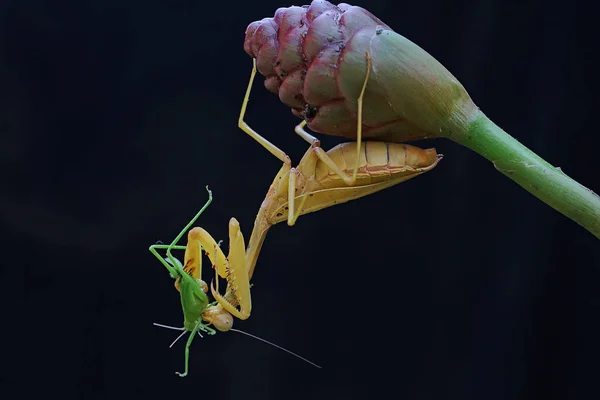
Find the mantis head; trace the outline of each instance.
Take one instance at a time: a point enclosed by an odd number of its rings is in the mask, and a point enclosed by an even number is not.
[[[219,304],[209,306],[203,313],[202,316],[203,320],[212,325],[218,330],[222,332],[228,331],[232,328],[233,324],[233,316]]]

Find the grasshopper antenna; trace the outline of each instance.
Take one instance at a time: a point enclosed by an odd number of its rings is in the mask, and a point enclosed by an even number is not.
[[[288,353],[312,365],[317,368],[321,369],[322,367],[297,354],[280,346],[273,343],[267,340],[263,339],[259,337],[246,332],[242,331],[238,329],[231,328],[230,331],[232,331],[240,333],[261,341],[275,347]]]
[[[173,348],[171,347],[182,337],[186,334],[186,331],[183,331],[171,344],[169,347],[169,348]]]
[[[173,330],[183,331],[186,329],[183,327],[175,327],[161,324],[155,323],[152,324],[159,327],[170,329]]]
[[[174,327],[172,326],[155,323],[153,323],[153,325],[164,328],[173,330],[182,331],[183,331],[171,344],[169,347],[170,348],[183,336],[185,335],[186,331],[184,327]]]

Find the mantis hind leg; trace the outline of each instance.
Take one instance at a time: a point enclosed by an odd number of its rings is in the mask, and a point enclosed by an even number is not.
[[[253,59],[253,66],[250,78],[242,105],[238,121],[238,127],[259,143],[272,154],[283,162],[286,162],[287,156],[283,151],[256,132],[244,121],[244,118],[252,86],[257,69],[256,68],[256,59]]]
[[[355,183],[359,164],[360,162],[360,155],[362,144],[362,122],[363,100],[368,80],[370,75],[371,65],[371,59],[369,53],[366,53],[367,64],[367,68],[360,94],[357,100],[358,105],[357,118],[356,145],[356,156],[352,174],[349,175],[339,168],[326,152],[319,146],[313,146],[315,152],[319,158],[329,169],[342,178],[347,185],[351,186]],[[308,142],[314,144],[319,141],[307,132],[304,128],[306,125],[306,121],[302,122],[295,127],[295,132]]]
[[[356,141],[357,145],[356,152],[356,160],[354,168],[352,178],[355,182],[357,173],[360,153],[362,141],[362,122],[363,100],[368,80],[370,75],[371,65],[371,59],[369,53],[365,53],[367,63],[367,67],[365,77],[361,91],[359,96],[357,100],[357,130],[356,134],[357,139]]]
[[[307,194],[300,199],[300,203],[297,206],[295,202],[296,193],[296,183],[297,175],[295,167],[290,170],[288,186],[288,226],[294,226],[301,213],[305,203],[309,196],[308,196],[313,190],[316,182],[314,176],[315,169],[313,166],[312,173],[306,183],[302,194]]]

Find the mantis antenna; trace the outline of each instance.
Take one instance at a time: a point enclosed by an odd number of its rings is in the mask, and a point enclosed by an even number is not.
[[[271,342],[267,340],[238,329],[231,328],[230,331],[234,331],[258,340],[277,348],[286,352],[312,365],[317,368],[321,369],[322,367],[299,355],[283,347]],[[155,323],[153,325],[164,328],[174,330],[183,331],[171,344],[169,347],[170,348],[182,337],[184,336],[187,331],[182,327],[176,327]],[[198,334],[203,337],[199,331]]]
[[[291,351],[264,339],[246,332],[239,330],[240,329],[231,328],[230,331],[232,331],[240,333],[248,336],[252,338],[256,339],[273,346],[290,354],[320,369],[322,367],[299,355]]]

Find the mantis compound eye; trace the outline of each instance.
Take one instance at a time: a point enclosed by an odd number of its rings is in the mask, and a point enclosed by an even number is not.
[[[209,307],[203,314],[203,319],[213,324],[216,329],[222,332],[228,331],[232,328],[233,324],[233,318],[231,314],[219,306]]]
[[[217,330],[223,332],[227,331],[231,329],[233,324],[233,318],[230,313],[226,313],[224,314],[220,314],[213,320],[213,324]]]

